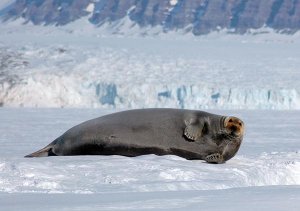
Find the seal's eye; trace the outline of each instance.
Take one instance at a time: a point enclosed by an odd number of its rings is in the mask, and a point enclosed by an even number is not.
[[[230,118],[229,122],[233,122],[232,118],[231,120]]]
[[[243,126],[241,125],[243,124],[239,123],[240,126]]]

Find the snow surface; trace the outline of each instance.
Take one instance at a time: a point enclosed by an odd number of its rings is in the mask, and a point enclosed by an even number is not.
[[[218,110],[209,112],[237,116],[244,120],[246,127],[246,134],[239,153],[225,164],[217,165],[207,164],[202,161],[189,161],[176,156],[160,156],[150,155],[131,158],[119,156],[87,156],[53,157],[28,159],[23,156],[46,145],[71,127],[85,120],[113,112],[115,110],[91,109],[24,109],[2,108],[0,112],[0,210],[40,210],[44,208],[55,210],[142,210],[148,209],[215,210],[300,210],[300,158],[299,154],[300,144],[299,137],[300,111],[232,111]]]
[[[8,107],[59,107],[116,108],[169,107],[203,109],[300,109],[300,71],[300,50],[299,33],[294,35],[284,35],[262,32],[258,35],[244,35],[246,36],[213,33],[207,36],[195,37],[188,35],[179,36],[171,33],[145,37],[123,35],[117,34],[113,36],[107,33],[114,33],[103,27],[96,29],[92,26],[85,24],[83,19],[65,27],[39,26],[26,25],[20,26],[19,20],[11,23],[0,25],[0,105]]]
[[[0,10],[1,10],[10,5],[11,4],[12,4],[16,1],[14,0],[1,0],[0,3]]]
[[[86,11],[92,13],[93,12],[95,7],[94,3],[91,3],[87,6]]]
[[[170,5],[175,6],[178,2],[178,0],[170,0]]]

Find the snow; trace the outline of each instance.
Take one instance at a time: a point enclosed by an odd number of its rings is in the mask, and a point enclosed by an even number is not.
[[[175,6],[178,2],[178,0],[170,0],[169,4],[170,2],[170,5]]]
[[[11,4],[15,2],[15,0],[1,0],[0,3],[0,11]]]
[[[52,210],[127,210],[162,209],[197,210],[201,208],[207,210],[251,210],[255,209],[264,210],[299,210],[300,190],[299,122],[300,118],[300,111],[283,111],[237,110],[233,111],[225,110],[207,110],[211,112],[239,116],[246,124],[246,134],[240,150],[237,155],[225,164],[217,165],[206,164],[202,161],[189,161],[176,156],[161,156],[149,155],[131,158],[119,156],[88,156],[54,157],[27,159],[23,156],[46,145],[69,128],[81,122],[95,117],[114,112],[116,110],[90,109],[25,109],[3,108],[0,111],[0,199],[1,209],[8,210],[38,210],[45,208]]]
[[[94,108],[117,108],[168,107],[202,109],[300,109],[300,82],[295,78],[300,78],[300,73],[297,69],[300,65],[299,34],[291,35],[266,34],[241,36],[235,35],[224,35],[215,33],[197,38],[187,35],[181,36],[172,34],[144,37],[115,34],[114,36],[103,33],[102,28],[96,29],[81,22],[83,27],[79,27],[77,22],[70,26],[60,28],[51,26],[46,27],[26,25],[21,27],[15,22],[8,24],[2,24],[0,38],[0,58],[8,67],[4,68],[0,77],[0,104],[7,107],[71,107]],[[116,23],[126,28],[135,27],[126,22]]]
[[[93,12],[95,7],[94,3],[91,3],[87,6],[86,11],[92,13]]]
[[[161,192],[129,193],[81,194],[21,194],[17,193],[11,194],[0,194],[0,200],[2,208],[6,210],[39,210],[42,208],[49,210],[108,210],[193,210],[242,210],[251,211],[255,209],[262,210],[286,210],[297,211],[299,208],[297,201],[299,198],[299,188],[291,186],[281,186],[277,187],[257,187],[212,191],[181,191],[173,192],[167,191]]]

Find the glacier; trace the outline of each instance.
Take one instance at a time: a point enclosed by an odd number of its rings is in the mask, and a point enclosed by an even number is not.
[[[70,35],[68,30],[48,27],[37,29],[26,25],[22,33],[14,27],[3,27],[3,32],[0,36],[0,105],[7,107],[71,107],[94,108],[116,108],[120,109],[129,108],[166,107],[197,109],[300,109],[300,81],[295,79],[300,78],[299,61],[300,54],[298,36],[274,35],[247,36],[229,35],[219,37],[215,35],[194,39],[172,35],[168,38],[164,37],[156,37],[96,36],[94,31],[85,33],[75,31]]]
[[[107,108],[136,108],[159,107],[168,107],[194,109],[291,109],[300,109],[300,100],[298,91],[294,89],[247,89],[224,87],[214,87],[202,85],[163,85],[141,84],[127,86],[122,84],[118,84],[95,81],[91,82],[84,81],[80,82],[75,78],[61,78],[57,76],[49,76],[49,78],[30,78],[26,81],[22,81],[22,83],[13,85],[6,82],[2,84],[0,97],[2,106],[11,107],[76,107]]]

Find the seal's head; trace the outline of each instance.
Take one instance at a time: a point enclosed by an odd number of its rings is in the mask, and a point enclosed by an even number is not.
[[[226,117],[224,121],[224,128],[225,128],[227,133],[232,136],[240,138],[242,138],[244,134],[244,125],[243,121],[236,117],[228,116],[230,117]]]

